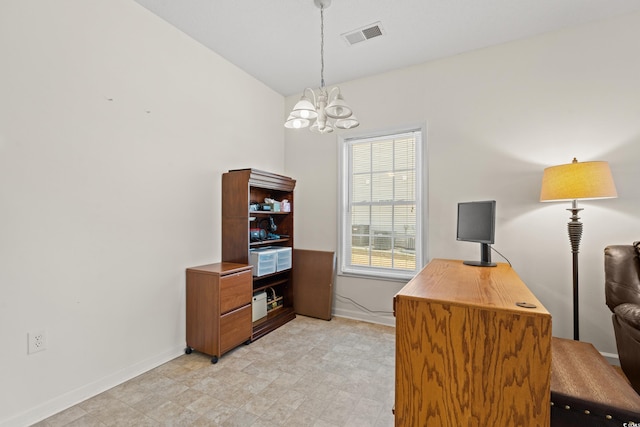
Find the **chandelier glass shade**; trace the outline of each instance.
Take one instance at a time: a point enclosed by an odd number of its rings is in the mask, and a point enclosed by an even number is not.
[[[324,9],[330,5],[331,0],[313,0],[321,12],[321,84],[317,94],[310,88],[305,89],[300,100],[296,103],[284,124],[285,128],[296,129],[310,127],[310,130],[321,134],[333,132],[334,128],[343,129],[349,129],[357,127],[359,123],[352,110],[346,103],[338,87],[334,87],[328,91],[324,83]]]

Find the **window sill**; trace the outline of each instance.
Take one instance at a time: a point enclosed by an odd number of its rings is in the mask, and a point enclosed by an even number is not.
[[[391,282],[399,282],[406,283],[412,279],[417,273],[410,273],[406,275],[392,275],[390,274],[386,275],[379,272],[375,272],[367,273],[361,272],[341,271],[336,274],[340,277],[356,278],[382,281]]]

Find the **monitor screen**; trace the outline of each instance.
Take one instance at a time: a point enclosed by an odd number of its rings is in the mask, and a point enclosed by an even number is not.
[[[495,217],[496,201],[462,202],[458,204],[457,240],[490,244],[494,244],[495,232]]]

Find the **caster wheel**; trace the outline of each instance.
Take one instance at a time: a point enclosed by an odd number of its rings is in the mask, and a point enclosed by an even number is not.
[[[214,364],[216,364],[218,362],[219,358],[217,356],[213,356],[211,359],[211,363]]]
[[[191,354],[193,350],[191,347],[186,347],[185,350],[185,354]]]
[[[252,342],[251,339],[249,339],[245,341],[244,344],[244,345],[248,345]]]

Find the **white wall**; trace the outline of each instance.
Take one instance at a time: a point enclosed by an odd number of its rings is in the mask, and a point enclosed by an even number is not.
[[[543,168],[569,162],[576,156],[580,161],[609,160],[618,189],[619,199],[581,202],[584,230],[580,256],[581,339],[593,343],[603,353],[617,353],[609,313],[604,301],[603,248],[609,244],[627,244],[640,239],[638,225],[640,168],[636,165],[640,156],[640,13],[629,16],[544,35],[354,81],[339,84],[343,94],[362,124],[352,134],[373,132],[421,122],[427,123],[428,165],[429,238],[428,253],[430,258],[472,259],[479,257],[479,245],[455,241],[456,204],[460,201],[496,199],[498,208],[496,248],[509,259],[520,276],[553,315],[553,333],[558,336],[572,338],[571,258],[567,229],[569,203],[538,203]],[[295,246],[312,249],[337,250],[337,135],[317,136],[309,131],[286,131],[286,172],[298,180]],[[402,287],[400,283],[338,277],[336,291],[374,310],[392,311],[392,296]],[[340,298],[335,300],[334,313],[382,322],[393,322],[392,316],[371,315]],[[285,112],[289,111],[298,96],[287,97]],[[494,253],[494,261],[503,261]]]
[[[220,175],[230,168],[254,167],[284,173],[283,97],[222,59],[130,0],[3,0],[0,4],[0,282],[0,425],[26,425],[181,354],[185,344],[184,268],[220,260]],[[27,356],[27,331],[46,329],[48,349]]]
[[[129,0],[4,0],[0,5],[0,344],[0,425],[26,425],[180,354],[184,345],[184,267],[220,260],[220,174],[230,168],[251,167],[289,174],[296,179],[296,247],[326,250],[336,250],[337,137],[287,131],[283,139],[282,118],[297,99],[283,98]],[[619,188],[620,199],[582,203],[585,228],[581,254],[582,338],[606,352],[616,352],[603,292],[602,251],[606,244],[636,241],[639,192],[640,118],[640,15],[636,14],[342,84],[343,93],[363,124],[353,132],[363,133],[423,122],[428,123],[430,257],[477,258],[477,246],[454,241],[456,202],[495,197],[499,210],[496,248],[509,257],[520,275],[553,314],[555,335],[571,337],[570,260],[565,205],[537,203],[542,168],[572,160],[608,160]],[[391,310],[391,301],[402,283],[339,278],[336,291],[375,310]],[[42,329],[48,334],[48,350],[27,356],[27,332]],[[392,316],[368,316],[344,300],[337,300],[335,313],[392,323]]]

